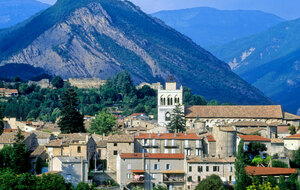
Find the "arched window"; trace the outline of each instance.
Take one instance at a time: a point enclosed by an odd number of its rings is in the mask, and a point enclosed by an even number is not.
[[[165,115],[165,121],[170,121],[171,119],[171,115],[168,111]]]
[[[178,96],[176,95],[174,99],[174,103],[177,104],[181,103],[178,101],[180,100]]]
[[[173,105],[173,100],[171,96],[169,95],[167,99],[168,106],[169,105]]]
[[[161,101],[161,105],[165,105],[166,101],[165,97],[163,96],[161,96],[160,103]]]

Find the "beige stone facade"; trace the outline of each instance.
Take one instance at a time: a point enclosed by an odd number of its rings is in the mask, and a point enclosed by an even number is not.
[[[234,157],[224,158],[220,159],[216,158],[207,158],[195,157],[193,158],[188,158],[187,160],[186,177],[187,175],[186,189],[195,189],[195,188],[200,181],[213,174],[220,176],[223,182],[233,183],[234,179]]]
[[[202,142],[203,136],[199,136],[195,133],[159,133],[152,133],[148,134],[144,133],[142,134],[137,134],[135,137],[135,152],[138,153],[143,153],[141,152],[150,153],[183,153],[188,156],[197,156],[202,155]]]
[[[118,171],[117,176],[117,181],[121,186],[126,187],[131,189],[134,187],[139,186],[145,189],[151,189],[155,186],[162,185],[174,190],[184,190],[185,180],[184,169],[185,167],[184,154],[155,154],[145,153],[147,154],[139,153],[125,154],[118,155],[117,163],[117,167]]]
[[[104,85],[106,82],[107,81],[96,78],[69,78],[68,80],[71,86],[74,86],[78,88],[100,88],[100,86]]]

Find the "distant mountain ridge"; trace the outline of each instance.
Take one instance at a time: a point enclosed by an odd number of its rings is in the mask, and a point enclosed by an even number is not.
[[[227,44],[218,47],[212,50],[213,54],[228,63],[234,71],[247,81],[261,90],[276,102],[282,104],[292,112],[295,114],[300,106],[299,92],[300,92],[300,41],[300,19],[295,19],[297,20],[288,21],[279,24],[265,31],[255,35],[238,40],[233,41]]]
[[[0,28],[6,28],[14,25],[18,23],[23,21],[36,13],[49,7],[50,7],[50,5],[34,0],[0,0]]]
[[[164,21],[168,25],[174,28],[180,32],[186,35],[198,44],[207,48],[211,46],[219,45],[266,30],[266,29],[284,21],[285,20],[273,14],[265,13],[260,11],[238,10],[220,10],[212,8],[206,7],[197,7],[199,8],[194,8],[178,10],[164,11],[157,12],[151,15],[154,16]]]
[[[47,74],[59,75],[65,78],[98,77],[104,79],[109,76],[114,76],[118,71],[127,70],[132,76],[135,83],[163,81],[170,75],[174,76],[178,82],[192,89],[194,93],[198,93],[209,99],[216,99],[222,102],[230,102],[236,104],[271,104],[273,103],[258,90],[247,83],[232,72],[227,64],[219,60],[210,53],[197,45],[190,39],[162,23],[160,20],[150,17],[129,1],[105,0],[59,0],[55,5],[40,13],[15,27],[0,32],[0,66],[11,64],[26,64],[43,69]],[[16,69],[16,74],[23,71]]]

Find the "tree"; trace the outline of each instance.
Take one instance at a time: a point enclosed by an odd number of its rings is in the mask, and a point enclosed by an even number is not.
[[[155,190],[167,190],[167,187],[159,185],[157,186],[156,186],[152,189]]]
[[[3,119],[4,117],[3,112],[3,108],[1,104],[0,105],[0,136],[3,132],[4,128],[4,123]]]
[[[52,86],[58,89],[61,88],[65,87],[64,86],[64,82],[63,79],[59,76],[55,76],[57,77],[54,77],[51,81]]]
[[[35,168],[36,174],[41,174],[42,172],[43,165],[43,161],[39,156],[36,161],[36,162]]]
[[[286,163],[279,160],[273,160],[272,163],[272,167],[284,168],[288,168],[288,164],[286,164]]]
[[[107,109],[103,109],[102,111],[98,112],[98,113],[94,119],[92,120],[91,125],[89,131],[91,133],[95,133],[100,135],[104,134],[108,134],[116,124],[116,117],[112,114],[109,113]]]
[[[296,127],[294,125],[290,125],[292,126],[289,126],[288,131],[289,129],[290,135],[292,135],[296,134]]]
[[[245,169],[246,163],[245,165],[246,160],[246,157],[244,153],[244,141],[245,140],[241,139],[238,146],[238,150],[234,165],[235,165],[235,189],[238,190],[245,190],[247,186],[251,184],[251,180],[249,176],[247,174]]]
[[[271,186],[273,185],[269,182],[263,184],[259,184],[258,186],[254,184],[251,185],[246,188],[248,190],[280,190],[278,186]]]
[[[10,158],[11,160],[10,167],[16,174],[28,172],[30,168],[29,156],[30,154],[26,147],[25,143],[24,142],[24,137],[20,129],[18,129],[18,131],[16,135],[15,136],[15,142],[13,145],[12,153],[11,153]]]
[[[195,190],[217,190],[222,189],[223,185],[223,183],[219,176],[218,176],[214,174],[210,176],[209,176],[205,179],[199,182],[200,183],[196,186]]]
[[[298,150],[295,151],[294,156],[293,164],[294,164],[296,168],[300,168],[300,148],[299,146]]]
[[[88,183],[87,183],[82,182],[78,183],[75,190],[96,190],[96,189],[93,185],[89,185]]]
[[[169,125],[168,123],[168,128],[170,132],[182,132],[186,131],[186,122],[184,113],[181,106],[179,105],[175,105],[177,106],[173,109],[173,113],[171,115],[171,119]]]
[[[61,109],[61,117],[58,123],[58,125],[60,128],[62,133],[72,133],[85,132],[85,130],[83,120],[83,115],[77,110],[78,102],[77,95],[74,89],[70,88],[63,93],[62,102],[63,107]]]
[[[254,141],[256,142],[253,142],[249,143],[248,147],[247,152],[253,155],[257,155],[261,152],[266,151],[267,149],[266,145],[260,142]]]
[[[37,177],[36,184],[36,189],[39,190],[50,190],[48,189],[55,190],[71,190],[71,184],[66,183],[64,179],[61,175],[51,174],[44,174],[40,177]]]

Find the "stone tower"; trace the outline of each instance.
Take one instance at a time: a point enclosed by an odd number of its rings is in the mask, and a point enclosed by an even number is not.
[[[173,77],[169,77],[165,84],[165,88],[163,89],[158,89],[158,124],[162,126],[167,126],[167,125],[170,121],[171,116],[172,112],[176,105],[183,105],[183,90],[182,85],[178,90],[176,82]]]

